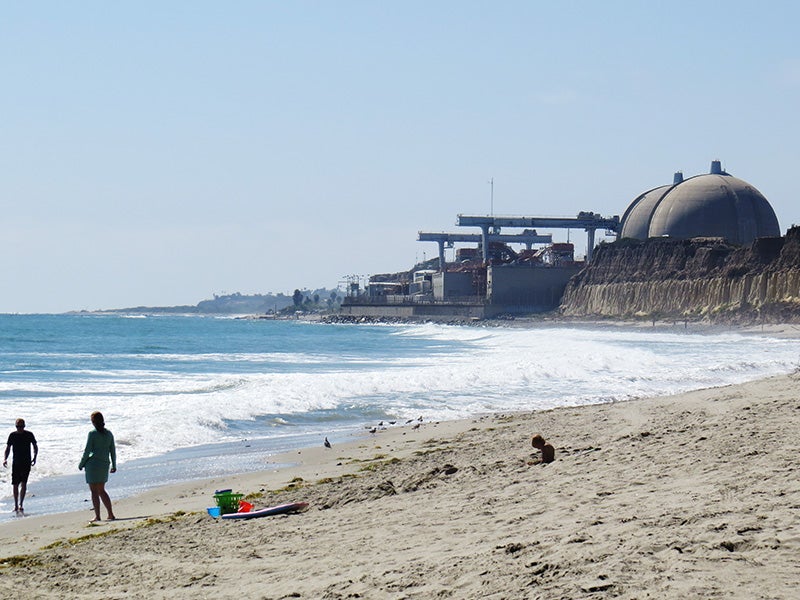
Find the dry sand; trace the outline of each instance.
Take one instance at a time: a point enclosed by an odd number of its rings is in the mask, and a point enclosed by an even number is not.
[[[669,397],[517,415],[497,415],[466,421],[393,428],[352,444],[305,450],[291,457],[299,463],[291,468],[165,488],[116,503],[115,512],[126,519],[89,527],[90,512],[19,519],[0,527],[0,596],[34,598],[298,598],[310,599],[553,598],[800,598],[800,471],[800,373]],[[265,495],[254,501],[259,507],[304,499],[311,505],[304,513],[242,521],[213,520],[204,511],[218,486]],[[550,465],[533,464],[530,436],[539,431],[556,447],[556,461]]]

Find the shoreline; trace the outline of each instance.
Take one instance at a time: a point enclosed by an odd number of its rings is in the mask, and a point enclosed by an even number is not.
[[[244,474],[261,472],[269,465],[273,465],[275,456],[291,455],[294,451],[308,448],[324,438],[315,433],[308,432],[272,439],[266,438],[229,441],[178,448],[161,455],[139,458],[120,463],[120,469],[109,478],[109,490],[116,502],[171,485],[179,485],[183,482],[207,480],[230,473]],[[27,517],[35,517],[68,513],[79,511],[89,501],[89,492],[84,480],[84,474],[77,471],[73,473],[55,475],[34,481],[29,481],[26,499]],[[4,491],[7,496],[2,503],[4,510],[0,517],[0,527],[19,518],[11,512],[11,484],[4,484]],[[353,430],[332,432],[328,435],[338,443],[341,438],[354,439],[367,435],[365,431],[353,427]]]
[[[506,318],[470,319],[438,319],[423,317],[362,317],[350,316],[342,318],[335,315],[316,318],[307,316],[300,319],[312,323],[364,325],[416,325],[431,323],[447,326],[530,328],[557,326],[569,326],[616,329],[649,330],[669,330],[703,332],[734,332],[750,334],[767,334],[779,337],[800,338],[800,323],[792,322],[753,322],[739,323],[717,322],[702,319],[658,318],[627,319],[613,318],[568,317],[553,313],[543,313],[539,315],[510,316]]]
[[[220,479],[219,473],[235,473],[239,476],[264,471],[266,465],[275,463],[275,457],[283,457],[284,465],[293,463],[293,452],[298,449],[308,449],[324,437],[321,432],[295,436],[303,439],[294,442],[292,436],[276,440],[269,439],[248,441],[247,450],[240,449],[241,440],[230,441],[172,450],[162,457],[145,457],[128,462],[122,471],[111,478],[109,492],[118,494],[116,502],[137,496],[166,486],[171,487],[193,482]],[[81,475],[76,473],[54,476],[53,481],[41,480],[29,490],[27,506],[30,512],[25,518],[79,512],[81,503],[87,503],[88,495]],[[753,329],[708,325],[701,328],[715,334],[726,332],[738,334],[800,339],[800,325],[782,324]],[[628,322],[596,322],[578,321],[571,324],[592,329],[619,329],[655,331],[650,325]],[[568,323],[547,323],[536,319],[532,321],[518,319],[510,322],[500,322],[486,326],[518,328],[533,331],[541,327],[560,327]],[[363,425],[339,432],[339,440],[335,439],[333,431],[327,433],[339,445],[347,439],[359,439],[369,434],[360,429]],[[166,472],[166,477],[153,476],[161,467],[158,461],[168,463],[173,470],[180,464],[188,475],[175,477]],[[0,528],[17,519],[9,513],[0,516]],[[657,333],[675,329],[675,325],[661,324],[654,329]],[[200,461],[214,466],[195,470],[195,462]],[[70,485],[68,498],[61,492],[68,479]],[[703,333],[694,328],[689,334],[696,335]],[[684,330],[680,326],[676,331],[680,333]],[[401,426],[387,426],[391,430]],[[37,509],[48,512],[37,514]],[[199,455],[198,449],[206,449]],[[191,461],[190,469],[185,465]],[[61,502],[65,497],[69,502]]]
[[[119,473],[112,477],[111,485],[118,497],[125,497],[172,482],[206,478],[222,473],[259,471],[264,469],[264,458],[283,450],[287,444],[244,431],[238,438],[215,444],[204,444],[180,448],[158,455],[127,459]],[[800,338],[800,326],[788,324],[744,331],[740,328],[701,327],[690,329],[684,337],[683,326],[659,324],[655,329],[648,325],[625,322],[585,322],[553,323],[534,320],[517,319],[513,321],[500,321],[481,331],[501,333],[502,331],[545,335],[559,330],[581,331],[608,332],[612,335],[633,333],[645,337],[668,334],[670,338],[691,338],[702,346],[704,337],[730,333],[731,339],[752,333],[754,339],[787,337]],[[29,488],[28,510],[35,514],[80,510],[88,495],[80,474],[70,471],[48,478],[36,480]],[[373,421],[352,421],[345,432],[339,425],[335,431],[328,422],[314,433],[319,439],[312,439],[312,433],[302,434],[306,439],[291,445],[295,448],[318,444],[328,434],[334,442],[337,431],[343,432],[339,439],[366,434],[362,427],[377,424],[377,418]],[[534,406],[530,401],[522,401],[513,408],[503,406],[503,402],[481,404],[470,411],[478,414],[501,410],[515,410]],[[1,523],[12,519],[10,486],[3,492]],[[660,390],[639,390],[632,392],[625,386],[614,386],[613,392],[645,395],[665,393],[663,386]],[[465,410],[461,414],[425,413],[426,419],[469,418]],[[794,366],[796,352],[792,352],[783,366]],[[280,434],[281,440],[293,440],[293,434]],[[606,401],[612,398],[604,393],[602,397],[590,401]],[[706,385],[715,385],[724,383],[707,381]],[[592,394],[591,386],[581,392]],[[418,413],[404,417],[417,417]],[[393,331],[403,327],[391,327]],[[457,326],[457,330],[468,331]]]
[[[0,569],[8,556],[32,553],[61,538],[77,537],[85,530],[90,532],[103,525],[126,527],[125,523],[168,516],[177,511],[206,513],[206,508],[214,506],[214,490],[228,488],[251,495],[288,486],[298,477],[307,482],[326,478],[351,476],[353,469],[369,463],[381,447],[394,447],[393,458],[402,459],[417,451],[423,437],[433,435],[455,435],[489,417],[476,417],[468,419],[422,423],[417,427],[410,425],[384,429],[373,435],[366,433],[349,441],[337,443],[329,449],[322,446],[304,447],[270,455],[267,463],[275,467],[245,472],[237,472],[222,476],[207,477],[157,486],[129,496],[114,499],[113,474],[109,479],[107,490],[111,496],[117,520],[113,522],[102,521],[100,525],[90,525],[89,520],[94,517],[89,503],[85,511],[69,511],[39,515],[31,514],[0,523]],[[347,454],[348,464],[342,462],[342,454]]]
[[[286,468],[172,485],[115,502],[118,521],[88,527],[89,511],[21,518],[0,525],[2,591],[28,586],[42,597],[289,597],[431,598],[438,595],[465,598],[502,597],[645,597],[790,598],[800,580],[795,558],[800,549],[800,492],[796,466],[800,409],[796,396],[800,372],[671,396],[425,424],[385,430],[361,440],[273,456],[275,463],[294,463]],[[257,507],[297,501],[311,503],[303,514],[238,522],[213,519],[204,513],[219,487],[263,496],[253,499]],[[531,434],[540,432],[556,447],[556,461],[547,466],[532,464]]]

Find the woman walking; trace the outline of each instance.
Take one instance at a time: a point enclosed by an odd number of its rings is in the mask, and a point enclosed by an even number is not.
[[[108,480],[108,473],[116,473],[116,454],[113,434],[106,428],[103,415],[99,412],[93,412],[90,420],[96,429],[89,433],[84,453],[79,465],[79,470],[85,469],[85,478],[90,488],[95,518],[92,522],[101,521],[100,510],[100,502],[105,506],[108,520],[115,520],[112,508],[111,500],[105,489],[105,484]]]

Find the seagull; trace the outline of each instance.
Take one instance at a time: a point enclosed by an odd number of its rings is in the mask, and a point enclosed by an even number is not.
[[[375,434],[377,432],[377,428],[376,427],[372,427],[369,431],[371,434]]]
[[[324,445],[326,448],[330,448],[332,447],[330,442],[329,441],[327,437],[325,437],[324,441]]]

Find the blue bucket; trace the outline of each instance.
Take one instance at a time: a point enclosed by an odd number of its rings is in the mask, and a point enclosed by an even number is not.
[[[210,507],[206,509],[209,515],[215,518],[216,518],[220,517],[221,513],[221,509],[218,505],[214,507]]]

